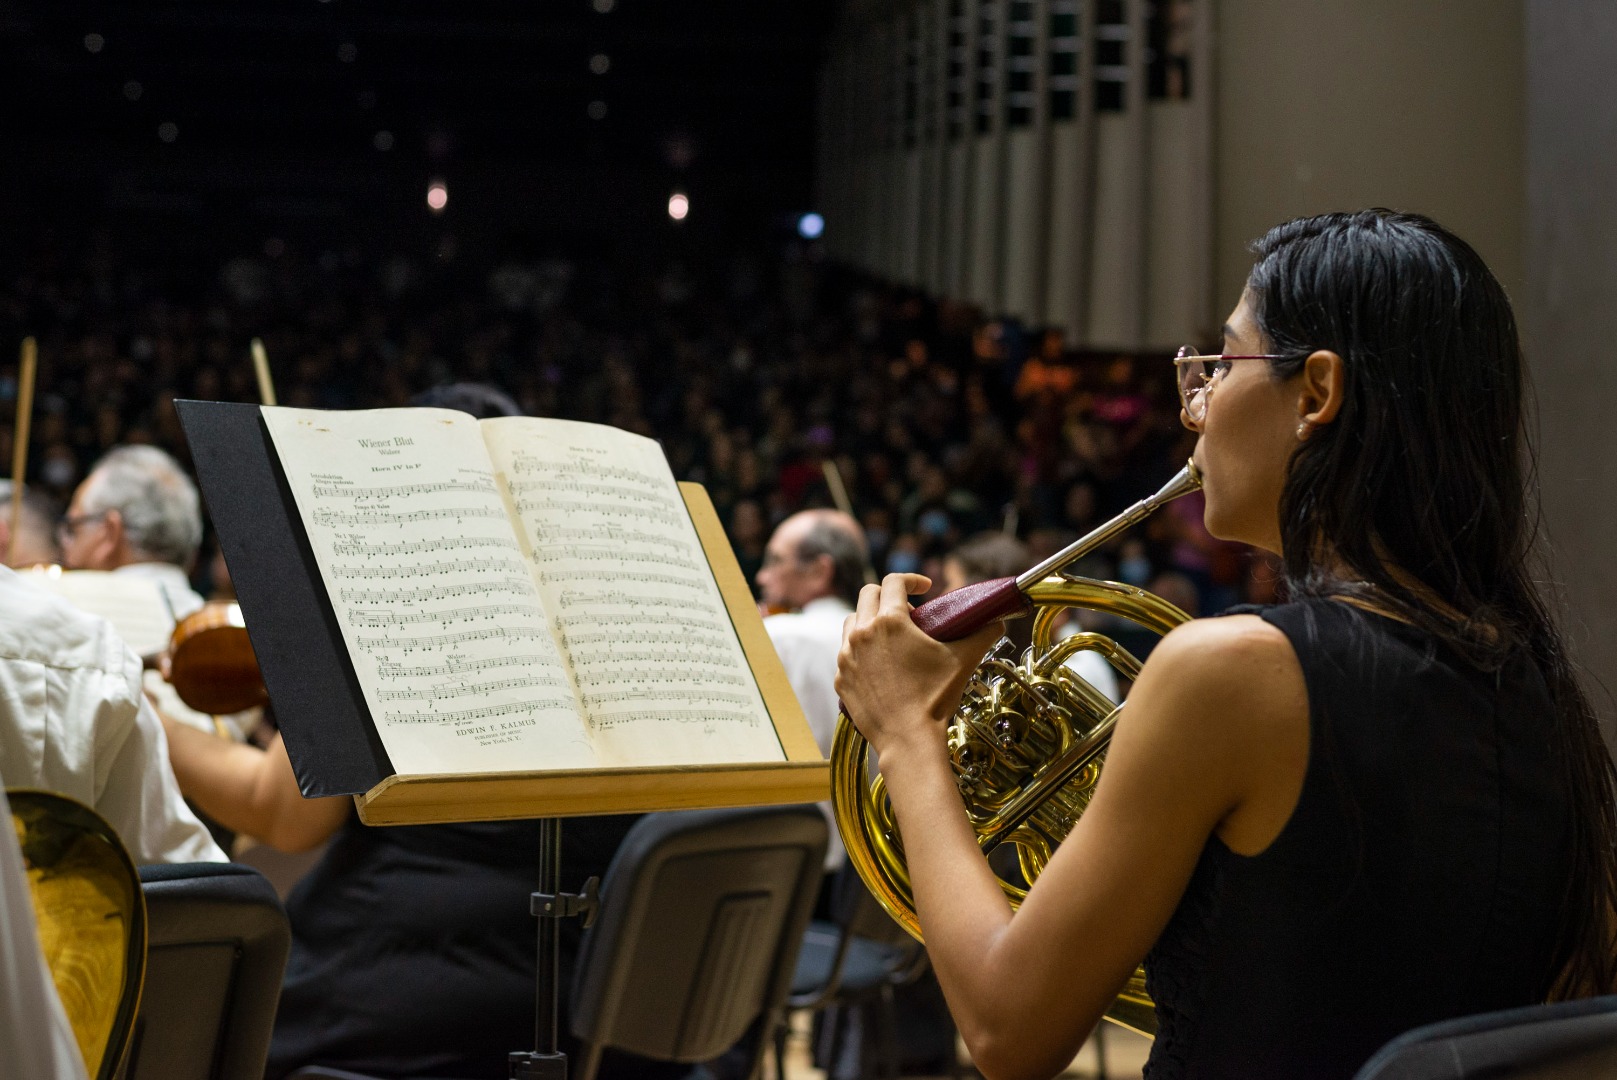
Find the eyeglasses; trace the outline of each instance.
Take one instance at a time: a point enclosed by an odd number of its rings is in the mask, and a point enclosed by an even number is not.
[[[1223,377],[1232,361],[1250,359],[1278,360],[1286,357],[1273,354],[1256,354],[1234,355],[1226,354],[1200,355],[1193,346],[1181,347],[1173,361],[1177,368],[1179,393],[1183,409],[1193,423],[1200,423],[1206,416],[1207,404],[1216,385]]]
[[[105,518],[110,511],[103,511],[80,515],[66,515],[61,519],[56,528],[56,534],[59,543],[66,543],[75,537],[79,529],[85,525]]]

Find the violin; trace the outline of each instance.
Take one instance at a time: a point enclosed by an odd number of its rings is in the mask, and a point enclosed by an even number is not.
[[[214,601],[175,624],[166,656],[164,676],[187,706],[212,716],[236,713],[267,703],[269,699],[238,603]]]

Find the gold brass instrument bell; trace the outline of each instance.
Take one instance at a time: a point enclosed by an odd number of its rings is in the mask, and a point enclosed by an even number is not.
[[[1192,461],[1160,490],[1020,576],[968,586],[924,605],[914,612],[915,623],[937,640],[959,640],[999,618],[1033,616],[1032,645],[1019,657],[1008,654],[1003,639],[976,669],[947,733],[957,784],[984,853],[1012,844],[1022,878],[1031,885],[1088,804],[1098,778],[1111,733],[1122,710],[1066,665],[1081,650],[1097,651],[1127,680],[1137,677],[1141,663],[1110,636],[1082,632],[1057,643],[1051,640],[1057,618],[1065,608],[1082,608],[1126,619],[1161,635],[1190,618],[1182,610],[1150,593],[1129,585],[1068,575],[1062,570],[1141,521],[1166,503],[1200,488],[1201,479]],[[901,837],[880,775],[870,776],[868,745],[843,711],[839,718],[831,755],[832,799],[836,821],[852,864],[885,910],[917,939],[921,938]],[[1155,1009],[1145,989],[1143,970],[1137,970],[1106,1016],[1115,1022],[1151,1036],[1155,1029]],[[1027,894],[1021,883],[1000,879],[1013,907]]]
[[[146,962],[146,908],[138,873],[119,837],[99,814],[75,800],[54,792],[12,788],[5,792],[24,861],[42,950],[91,1080],[111,1080],[118,1071],[132,1035]],[[0,1075],[6,1072],[0,1049]]]

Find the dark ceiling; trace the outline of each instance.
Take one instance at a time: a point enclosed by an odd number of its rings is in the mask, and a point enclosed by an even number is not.
[[[465,228],[596,226],[661,216],[670,190],[689,190],[694,214],[738,222],[807,208],[811,186],[814,78],[837,6],[827,0],[312,0],[148,0],[119,3],[0,0],[0,87],[6,100],[0,192],[18,216],[63,226],[151,220],[210,228],[353,230],[425,217],[428,182],[443,179],[451,195],[442,222],[458,219]]]

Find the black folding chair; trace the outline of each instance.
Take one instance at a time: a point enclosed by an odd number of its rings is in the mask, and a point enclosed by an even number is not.
[[[574,980],[572,1031],[584,1046],[572,1075],[592,1080],[607,1046],[657,1060],[696,1063],[731,1053],[738,1074],[753,1077],[791,981],[796,953],[816,897],[827,839],[827,825],[819,810],[811,805],[705,810],[652,814],[637,822],[620,847],[601,886],[599,917],[583,941]]]
[[[1591,999],[1514,1009],[1445,1021],[1412,1030],[1388,1043],[1359,1070],[1354,1080],[1576,1080],[1617,1075],[1617,995]]]
[[[129,1080],[254,1080],[263,1076],[291,935],[286,913],[272,886],[260,873],[238,864],[193,863],[143,866],[139,870],[148,914],[148,951],[145,980],[128,1057],[121,1075]]]
[[[870,1037],[874,1054],[867,1054],[861,1046],[860,1061],[873,1057],[877,1070],[892,1078],[899,1074],[895,991],[920,979],[929,969],[925,950],[886,914],[850,865],[845,864],[832,884],[832,921],[815,920],[807,929],[795,965],[791,993],[786,1002],[786,1014],[799,1010],[818,1011],[836,1008],[860,1011],[874,1029],[860,1032],[862,1038]],[[832,1026],[825,1057],[834,1073],[847,1047],[849,1024],[845,1016]],[[784,1016],[774,1032],[778,1080],[785,1080],[784,1059],[788,1025]],[[960,1076],[958,1061],[951,1056],[950,1076]]]

